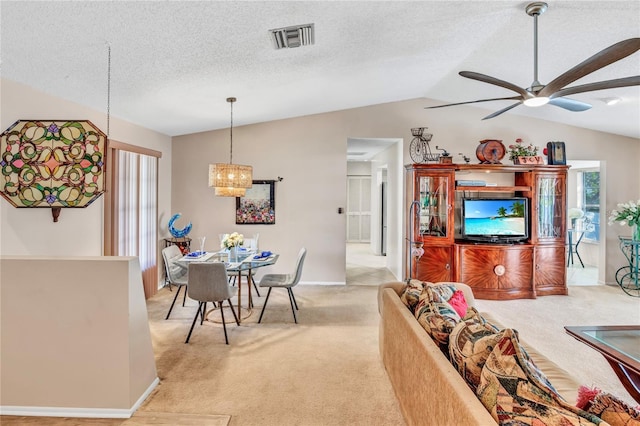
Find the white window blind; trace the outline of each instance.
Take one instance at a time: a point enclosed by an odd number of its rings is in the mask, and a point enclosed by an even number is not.
[[[139,258],[145,292],[145,296],[149,297],[157,292],[158,282],[157,260],[158,256],[157,215],[157,189],[158,157],[124,149],[114,149],[111,151],[113,162],[111,172],[113,174],[109,208],[111,248],[106,250],[108,255],[127,256],[135,256]]]

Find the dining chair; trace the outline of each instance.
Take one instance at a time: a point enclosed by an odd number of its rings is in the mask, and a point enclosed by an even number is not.
[[[298,284],[300,280],[304,261],[307,250],[303,247],[299,252],[294,273],[292,274],[265,274],[260,281],[259,286],[268,288],[268,292],[258,322],[260,323],[263,317],[264,312],[268,302],[271,291],[274,288],[286,288],[288,293],[291,306],[294,318],[294,321],[297,325],[297,319],[295,311],[298,307],[292,288]]]
[[[237,289],[229,285],[225,264],[221,262],[201,262],[189,264],[189,278],[188,293],[189,297],[199,302],[199,305],[187,337],[185,343],[189,343],[190,338],[199,315],[201,318],[200,324],[203,324],[206,311],[207,302],[219,302],[219,305],[226,343],[228,345],[228,339],[224,315],[223,301],[227,301],[230,307],[235,320],[236,324],[240,326],[239,321],[230,299],[235,295]]]
[[[240,272],[241,277],[247,278],[255,290],[258,297],[261,297],[259,290],[254,278],[255,274],[255,270],[252,269],[251,271],[245,270]],[[252,238],[245,238],[243,245],[247,250],[254,250],[254,251],[258,249],[258,233]],[[232,283],[235,284],[237,279],[236,275],[232,275],[230,278]]]
[[[166,276],[170,286],[175,284],[177,290],[165,319],[166,320],[169,318],[175,303],[182,288],[186,288],[183,294],[183,307],[185,304],[187,290],[186,290],[188,282],[188,269],[182,267],[177,264],[176,261],[184,256],[177,245],[171,245],[162,249],[162,254],[164,262]]]

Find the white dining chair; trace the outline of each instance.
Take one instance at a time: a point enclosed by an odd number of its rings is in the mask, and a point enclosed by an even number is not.
[[[175,303],[182,288],[185,288],[183,295],[183,307],[185,303],[187,292],[186,288],[188,284],[188,269],[181,267],[176,263],[178,259],[182,258],[183,255],[178,246],[174,245],[170,245],[162,250],[162,254],[164,262],[166,275],[169,285],[176,285],[177,290],[165,319],[168,319],[171,313]]]
[[[199,315],[201,318],[200,324],[203,324],[206,311],[207,302],[219,302],[219,306],[224,332],[226,345],[228,343],[228,339],[224,315],[223,301],[227,301],[235,320],[236,324],[240,325],[238,318],[230,299],[236,294],[237,289],[229,285],[225,264],[221,262],[201,262],[189,264],[189,278],[188,293],[190,298],[200,302],[187,337],[185,343],[189,343],[190,338]]]
[[[272,288],[286,288],[288,293],[295,323],[297,324],[297,319],[295,311],[298,310],[298,307],[292,288],[299,283],[307,250],[303,247],[299,252],[294,273],[292,274],[267,274],[262,277],[259,284],[260,287],[265,287],[269,288],[258,322],[261,323],[265,309],[267,305]]]

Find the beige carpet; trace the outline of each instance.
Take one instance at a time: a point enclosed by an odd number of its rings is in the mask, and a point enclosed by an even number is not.
[[[285,291],[273,291],[262,325],[256,323],[265,297],[255,298],[256,307],[252,316],[238,328],[235,324],[228,326],[230,345],[225,345],[221,325],[209,322],[202,326],[197,325],[189,345],[183,343],[195,312],[196,302],[188,300],[186,308],[177,304],[169,320],[163,320],[174,293],[165,289],[148,301],[150,325],[160,384],[132,419],[137,424],[148,424],[161,413],[178,415],[165,424],[198,424],[203,426],[209,423],[186,423],[187,419],[218,415],[232,417],[228,425],[404,425],[397,402],[379,357],[378,340],[377,286],[296,286],[299,324],[294,324]],[[629,399],[610,367],[598,353],[567,335],[562,327],[566,325],[609,324],[640,324],[640,299],[628,297],[618,287],[594,286],[590,287],[570,287],[570,296],[549,296],[531,300],[499,301],[478,300],[479,309],[490,311],[501,322],[519,330],[521,336],[585,384],[594,385]],[[56,419],[31,418],[22,423],[20,419],[3,416],[0,421],[4,425],[28,424],[57,425],[95,425],[124,426],[123,421],[88,419]],[[225,421],[228,417],[211,420]]]
[[[185,308],[177,306],[168,321],[163,320],[173,293],[163,290],[148,302],[151,332],[161,384],[142,407],[141,411],[231,415],[230,425],[402,425],[403,421],[392,389],[380,360],[378,348],[378,316],[376,302],[377,287],[325,286],[297,286],[295,291],[299,308],[298,315],[299,325],[294,324],[286,292],[274,288],[261,325],[257,321],[264,297],[254,299],[256,306],[253,315],[239,327],[234,324],[228,324],[230,345],[225,345],[222,326],[211,322],[196,327],[188,346],[184,342],[195,311],[196,302],[188,301]]]
[[[534,347],[568,372],[584,385],[595,386],[619,396],[634,406],[638,405],[625,390],[609,365],[601,354],[565,333],[564,325],[640,325],[640,298],[628,296],[617,286],[594,285],[596,286],[569,286],[569,296],[548,296],[530,299],[507,301],[499,301],[477,300],[479,310],[489,312],[506,327],[518,329],[521,339]]]

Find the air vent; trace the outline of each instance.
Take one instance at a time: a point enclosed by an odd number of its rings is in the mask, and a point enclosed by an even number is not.
[[[315,35],[314,34],[314,24],[307,24],[305,25],[301,25],[269,30],[271,34],[271,36],[275,49],[294,48],[314,44]]]

